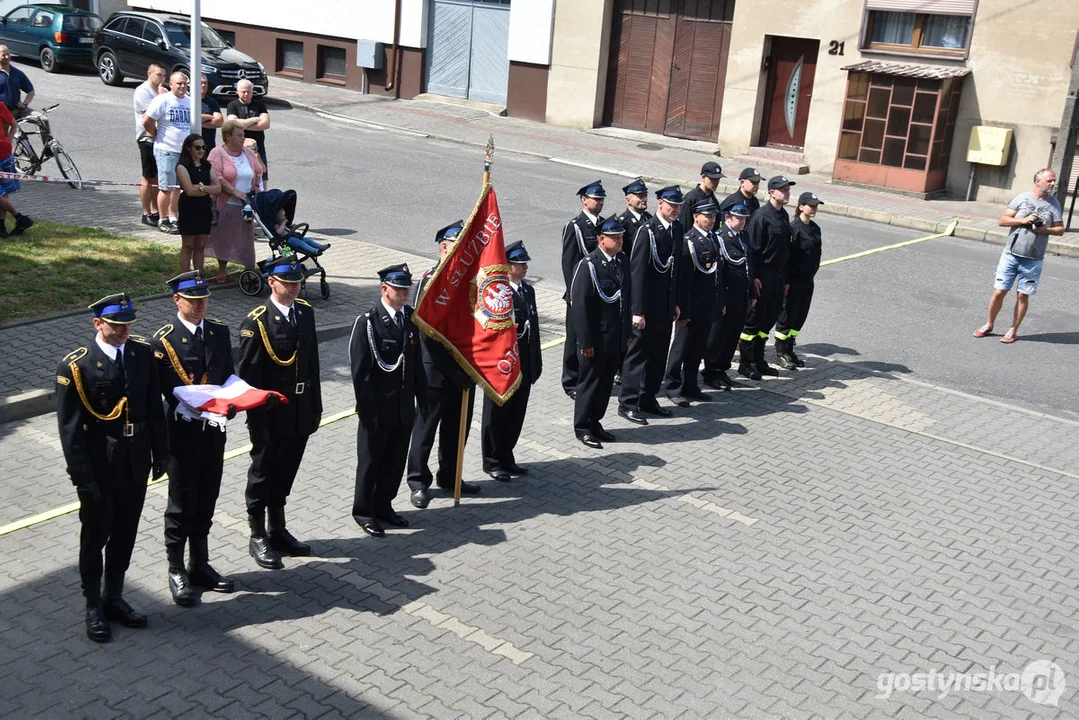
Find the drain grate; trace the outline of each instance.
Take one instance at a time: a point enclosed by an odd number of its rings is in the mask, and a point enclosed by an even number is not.
[[[651,151],[658,151],[664,149],[664,146],[658,144],[652,143],[641,143],[637,145],[639,149]]]

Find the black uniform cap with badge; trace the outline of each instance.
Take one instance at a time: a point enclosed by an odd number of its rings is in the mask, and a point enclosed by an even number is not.
[[[803,193],[799,196],[798,205],[810,205],[815,207],[824,203],[812,192],[808,191]]]
[[[656,191],[656,198],[674,205],[681,205],[684,201],[683,195],[678,185],[670,185]]]
[[[378,271],[380,282],[396,288],[410,288],[412,283],[412,277],[407,264],[398,264],[389,266]]]
[[[183,273],[172,278],[168,282],[173,294],[189,299],[198,299],[208,297],[210,294],[209,285],[198,270]]]
[[[625,195],[646,195],[648,190],[646,185],[642,178],[638,177],[622,188]]]
[[[617,217],[611,217],[604,221],[599,228],[598,233],[604,235],[624,235],[625,231],[624,225],[622,223]]]
[[[582,187],[577,191],[577,195],[581,197],[587,197],[597,199],[606,199],[606,193],[602,185],[601,179],[587,185]]]
[[[771,178],[768,183],[768,190],[773,190],[782,189],[786,187],[796,185],[796,183],[787,179],[785,176],[780,175]]]
[[[748,167],[743,169],[739,175],[739,180],[750,180],[754,182],[759,182],[762,178],[756,169],[751,167]]]
[[[720,179],[724,177],[721,166],[716,161],[708,161],[701,167],[701,175],[714,179]]]
[[[719,211],[715,203],[710,199],[706,199],[696,204],[693,208],[692,212],[695,214],[716,215]]]
[[[304,280],[306,272],[305,266],[293,257],[289,256],[283,256],[275,261],[271,266],[267,268],[267,275],[279,281],[293,283],[300,282]]]
[[[747,218],[751,216],[749,208],[742,202],[735,198],[726,200],[721,204],[720,212],[725,216],[731,215],[739,217]]]
[[[458,220],[437,231],[435,235],[435,242],[439,244],[444,241],[451,241],[457,238],[464,226],[464,220]]]
[[[94,312],[94,316],[112,324],[120,324],[125,325],[134,323],[136,319],[135,307],[128,293],[125,292],[106,296],[87,307]]]
[[[516,241],[506,246],[506,251],[507,259],[510,263],[519,264],[529,263],[531,259],[522,241]]]

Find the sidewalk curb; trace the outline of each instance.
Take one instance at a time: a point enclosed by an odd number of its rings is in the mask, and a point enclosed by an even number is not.
[[[17,395],[0,398],[0,424],[5,424],[49,414],[55,412],[55,390],[36,388]],[[324,343],[350,335],[354,323],[335,323],[316,328],[318,343]],[[234,354],[238,351],[234,347]]]

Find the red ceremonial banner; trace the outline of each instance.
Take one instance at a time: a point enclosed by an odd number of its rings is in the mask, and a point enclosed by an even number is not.
[[[472,213],[446,259],[435,269],[419,299],[412,319],[425,333],[445,346],[459,364],[495,403],[501,405],[510,398],[520,384],[520,358],[513,312],[513,294],[508,278],[508,265],[501,219],[494,188],[486,184]]]

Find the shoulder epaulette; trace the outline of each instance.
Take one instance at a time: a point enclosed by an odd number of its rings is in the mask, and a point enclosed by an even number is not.
[[[165,337],[172,332],[174,328],[173,324],[169,323],[160,328],[153,336],[156,339],[160,339]]]
[[[70,353],[64,358],[64,362],[69,363],[77,362],[88,353],[88,349],[85,347],[80,347]]]
[[[311,307],[310,303],[307,301],[301,298],[296,298],[295,302],[296,302],[305,306],[310,307]]]
[[[226,323],[218,319],[214,318],[204,318],[204,323],[210,323],[223,326],[228,327]]]
[[[138,335],[129,335],[128,339],[143,344],[150,345],[150,342],[144,336]]]
[[[249,313],[247,317],[251,319],[256,319],[266,312],[266,305],[260,305],[254,309]]]

